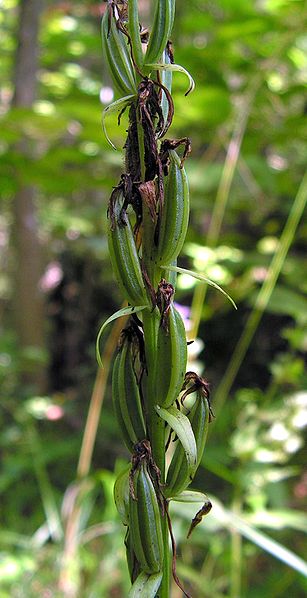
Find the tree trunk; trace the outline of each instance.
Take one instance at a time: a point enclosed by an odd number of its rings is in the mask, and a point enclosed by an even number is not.
[[[45,350],[44,319],[44,302],[43,295],[39,288],[39,283],[43,270],[43,249],[39,238],[39,234],[35,201],[35,189],[31,186],[23,184],[21,176],[21,180],[19,188],[16,193],[14,204],[14,236],[16,265],[14,285],[15,297],[15,322],[18,346],[21,357],[21,372],[22,382],[33,386],[40,391],[44,390],[46,369],[42,360]],[[38,42],[39,20],[43,4],[42,0],[20,0],[20,6],[18,40],[15,61],[15,90],[12,103],[14,107],[31,108],[35,99],[37,83],[36,78],[38,62]],[[18,145],[17,149],[21,154],[29,156],[30,150],[27,140],[23,138]]]

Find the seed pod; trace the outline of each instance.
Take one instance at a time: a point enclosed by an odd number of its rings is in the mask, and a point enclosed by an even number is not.
[[[149,575],[143,571],[139,573],[139,574],[133,585],[128,593],[127,598],[151,598],[156,596],[162,581],[163,574],[162,570],[161,572]]]
[[[159,0],[156,4],[156,6],[153,25],[144,61],[145,65],[148,64],[155,63],[160,60],[170,35],[172,29],[175,11],[175,0]]]
[[[146,462],[143,459],[135,472],[133,480],[135,499],[130,494],[129,505],[129,512],[130,532],[133,549],[142,570],[149,574],[153,573],[157,573],[162,569],[164,550],[160,510],[158,500],[155,489],[148,471]]]
[[[139,18],[138,13],[138,0],[129,0],[128,5],[128,26],[130,37],[130,42],[132,50],[134,60],[136,64],[139,68],[142,68],[144,56],[143,56],[141,40],[140,33]]]
[[[138,576],[140,572],[140,566],[136,558],[131,539],[131,535],[130,530],[128,527],[124,542],[125,543],[126,551],[126,556],[129,573],[131,582],[133,583]]]
[[[159,264],[167,265],[177,258],[181,250],[185,240],[188,225],[189,213],[189,193],[188,182],[185,170],[177,153],[173,150],[169,150],[169,158],[170,162],[168,175],[164,177],[164,202],[162,210],[158,240],[157,255],[157,260]]]
[[[137,84],[135,80],[134,69],[130,55],[126,36],[118,28],[116,24],[116,20],[112,12],[112,7],[105,11],[102,21],[102,45],[105,61],[108,65],[109,71],[114,84],[121,94],[127,95],[136,93]]]
[[[114,497],[114,501],[119,515],[124,525],[128,525],[129,517],[129,475],[131,467],[130,465],[121,472],[117,477],[115,482],[113,491]]]
[[[136,377],[133,365],[133,341],[127,332],[119,352],[115,359],[112,378],[112,391],[113,405],[125,444],[132,453],[134,444],[144,439],[146,435],[139,388]]]
[[[171,302],[165,323],[168,325],[160,325],[158,333],[155,372],[155,382],[154,386],[155,390],[157,403],[163,408],[167,408],[171,406],[177,398],[182,387],[186,370],[187,356],[187,346],[185,328],[182,318]]]
[[[202,457],[206,441],[208,430],[208,426],[210,419],[210,408],[208,400],[201,392],[197,392],[196,400],[188,416],[190,420],[196,443],[197,451],[197,459],[195,471],[198,467]],[[178,443],[174,453],[172,459],[167,475],[167,481],[164,493],[167,498],[180,494],[192,481],[189,475],[187,463],[182,445]]]
[[[131,305],[135,306],[140,305],[146,305],[148,300],[143,280],[140,263],[131,225],[126,213],[122,211],[122,208],[124,200],[122,192],[116,188],[111,197],[109,211],[111,218],[111,225],[108,232],[108,246],[113,269],[119,286],[123,294]]]

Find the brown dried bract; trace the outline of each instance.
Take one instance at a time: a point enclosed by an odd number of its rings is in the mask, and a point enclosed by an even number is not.
[[[164,174],[167,176],[169,167],[169,151],[177,149],[180,145],[184,145],[184,149],[183,154],[181,161],[180,167],[182,168],[185,160],[191,153],[191,141],[188,137],[184,137],[179,139],[166,139],[161,143],[160,154],[160,158]]]
[[[174,294],[174,287],[164,279],[161,280],[158,286],[158,290],[156,294],[156,304],[158,307],[161,315],[161,319],[160,324],[167,332],[168,330],[168,318],[170,307]]]
[[[189,529],[187,534],[187,538],[189,538],[192,532],[199,523],[201,523],[203,517],[209,513],[211,511],[212,507],[212,503],[208,500],[203,506],[196,514],[194,518],[193,518]]]
[[[153,460],[151,446],[149,440],[145,439],[134,445],[134,451],[131,458],[132,464],[129,476],[129,485],[130,493],[134,501],[136,499],[134,487],[134,477],[136,472],[142,463],[145,462],[150,477],[155,489],[160,506],[162,514],[164,514],[164,502],[161,490],[161,472]]]
[[[133,183],[131,175],[127,174],[122,174],[119,184],[114,188],[109,200],[108,211],[108,215],[111,221],[111,230],[114,230],[116,225],[121,226],[126,226],[128,221],[127,210],[128,206],[131,205],[135,213],[136,219],[134,230],[136,236],[142,223],[142,203],[138,187]],[[121,201],[121,207],[116,205]]]
[[[112,17],[115,19],[116,25],[118,29],[122,30],[124,28],[124,24],[127,20],[128,15],[128,11],[127,0],[107,0],[108,22],[108,38],[110,34],[111,25],[111,21]]]
[[[156,306],[156,295],[155,290],[149,277],[146,269],[144,265],[143,261],[141,261],[141,268],[143,279],[145,286],[146,287],[151,299],[153,310]]]
[[[128,221],[126,212],[124,209],[124,201],[123,184],[121,180],[120,182],[113,190],[109,199],[108,209],[107,214],[110,219],[111,223],[111,230],[114,231],[116,227],[116,225],[121,226],[126,226]],[[122,205],[120,209],[115,209],[118,207],[117,205],[120,200],[122,200]]]
[[[119,351],[125,342],[130,342],[133,359],[134,364],[138,357],[140,365],[145,368],[146,362],[145,355],[145,351],[144,336],[142,328],[140,328],[133,318],[131,318],[128,326],[124,328],[121,332],[119,339],[118,346]]]
[[[134,104],[132,104],[129,111],[129,126],[127,132],[127,138],[124,146],[125,152],[125,163],[126,171],[131,177],[133,182],[140,182],[141,178],[140,159],[139,153],[138,136],[137,126],[136,109]]]
[[[139,85],[138,89],[137,112],[138,117],[143,129],[144,139],[145,161],[146,172],[145,173],[145,181],[153,180],[159,172],[159,158],[157,146],[157,138],[164,125],[164,121],[159,99],[154,84],[151,80],[146,78]]]
[[[211,407],[210,401],[210,397],[209,384],[207,380],[194,372],[189,371],[185,374],[185,378],[182,390],[185,390],[184,394],[181,397],[181,403],[183,404],[186,397],[194,392],[197,392],[207,399],[208,403],[209,411],[209,423],[215,417]]]
[[[154,224],[156,222],[157,214],[157,205],[156,186],[154,181],[150,180],[139,184],[138,187],[142,200],[146,205],[148,207],[151,219]]]

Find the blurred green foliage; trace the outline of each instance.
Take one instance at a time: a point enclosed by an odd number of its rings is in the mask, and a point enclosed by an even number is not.
[[[38,98],[32,110],[11,108],[14,53],[17,41],[17,0],[0,0],[0,129],[0,206],[0,308],[2,317],[0,345],[1,408],[0,412],[2,465],[0,483],[2,498],[0,542],[0,597],[63,596],[58,584],[64,540],[65,523],[74,487],[77,461],[96,368],[93,346],[99,325],[122,301],[110,270],[105,236],[107,199],[121,172],[122,154],[109,147],[101,131],[101,110],[113,97],[101,55],[99,3],[92,1],[46,2],[41,24]],[[191,192],[191,223],[180,266],[197,269],[226,288],[240,308],[236,314],[223,296],[211,289],[206,296],[199,335],[205,346],[196,357],[211,384],[214,410],[214,390],[220,382],[267,271],[300,184],[306,164],[306,20],[306,3],[301,0],[177,0],[177,14],[173,37],[176,61],[190,71],[196,82],[196,91],[185,99],[186,80],[179,74],[174,76],[175,117],[170,136],[188,135],[193,141],[193,152],[187,163]],[[303,557],[306,526],[302,512],[307,493],[307,478],[304,472],[303,431],[306,421],[307,399],[304,360],[307,345],[306,262],[306,221],[302,220],[264,315],[234,383],[234,387],[213,426],[196,486],[210,495],[216,507],[188,542],[185,538],[190,514],[174,507],[174,531],[179,544],[178,572],[195,597],[303,597],[305,580],[298,568],[281,561],[280,545]],[[127,455],[120,441],[107,392],[98,433],[89,486],[82,496],[83,512],[78,538],[78,554],[72,574],[79,588],[79,597],[126,596],[129,585],[121,525],[112,501],[113,470],[122,468]],[[21,182],[36,186],[39,229],[46,256],[45,287],[48,341],[46,355],[20,352],[12,321],[11,305],[14,258],[11,242],[13,196]],[[206,239],[231,137],[241,125],[242,143],[217,246],[208,248]],[[19,383],[20,363],[49,363],[49,388],[45,397]],[[235,516],[278,542],[271,551],[241,530]],[[195,280],[179,276],[177,302],[190,306]],[[118,128],[115,117],[108,118],[108,132],[119,149],[124,144],[126,120]],[[26,138],[31,148],[31,158],[23,156],[17,141]],[[226,521],[226,511],[233,513],[233,529]]]

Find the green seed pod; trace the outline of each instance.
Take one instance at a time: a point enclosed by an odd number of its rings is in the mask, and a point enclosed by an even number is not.
[[[123,294],[132,306],[143,305],[147,304],[148,300],[143,280],[139,258],[132,229],[130,222],[126,214],[122,214],[121,210],[124,200],[122,192],[116,190],[116,199],[112,204],[112,209],[110,206],[111,220],[111,225],[108,232],[108,246],[113,269],[119,286]]]
[[[129,504],[129,512],[130,532],[133,549],[142,570],[147,573],[157,573],[162,570],[164,550],[160,509],[155,489],[148,471],[146,462],[143,459],[135,472],[133,478],[135,498],[130,495]]]
[[[177,398],[183,385],[187,361],[187,346],[185,329],[182,317],[171,303],[169,310],[167,330],[164,325],[160,325],[158,333],[157,344],[155,372],[155,381],[154,386],[157,403],[163,408],[167,408],[171,406]]]
[[[129,517],[129,475],[131,467],[130,465],[122,471],[117,477],[115,482],[113,491],[114,497],[114,501],[119,515],[124,525],[128,525]]]
[[[153,25],[144,61],[145,65],[155,63],[161,60],[162,53],[165,50],[166,44],[170,36],[173,24],[175,11],[175,0],[158,0],[156,3]]]
[[[115,18],[110,7],[105,13],[102,22],[102,45],[104,58],[107,65],[114,84],[120,93],[124,95],[135,94],[137,87],[134,72],[134,68],[131,60],[127,38],[117,27]]]
[[[136,377],[133,365],[133,341],[127,334],[115,359],[112,377],[112,391],[113,405],[125,444],[132,453],[134,445],[142,440],[146,437],[145,426],[143,415],[139,388]]]
[[[124,543],[125,543],[126,551],[126,556],[129,573],[131,582],[133,583],[138,576],[140,572],[140,566],[136,558],[131,539],[131,535],[130,530],[128,527],[127,531]]]
[[[177,153],[173,150],[169,150],[169,156],[170,162],[168,175],[164,177],[164,203],[162,211],[157,250],[157,260],[159,264],[167,265],[177,258],[181,250],[185,240],[188,225],[189,213],[189,193],[188,182],[185,170]]]
[[[158,592],[163,576],[163,572],[156,573],[149,575],[143,571],[139,573],[139,574],[129,592],[126,598],[151,598],[159,596]]]
[[[210,408],[208,400],[201,392],[197,392],[196,400],[188,416],[190,420],[196,443],[197,451],[197,459],[195,471],[198,468],[203,454],[207,436],[210,417]],[[181,443],[178,443],[172,458],[170,466],[167,475],[167,481],[164,493],[167,498],[180,494],[191,483],[184,451]]]
[[[128,28],[129,30],[131,47],[132,47],[133,58],[138,67],[142,69],[143,61],[143,54],[140,33],[139,19],[138,12],[138,0],[129,0],[128,5]]]

